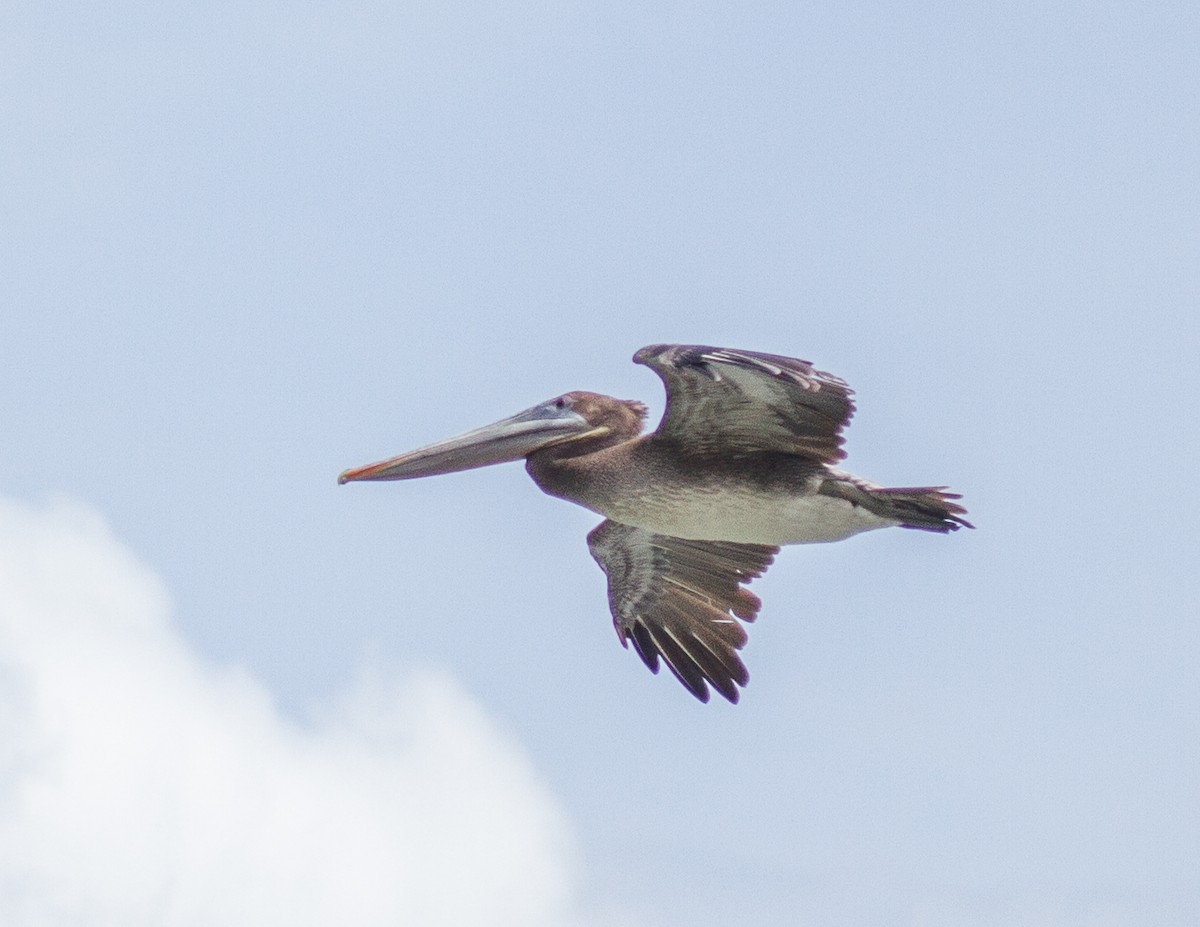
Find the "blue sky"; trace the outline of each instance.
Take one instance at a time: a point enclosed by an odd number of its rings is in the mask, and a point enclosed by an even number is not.
[[[80,841],[69,867],[48,836],[44,862],[11,869],[0,902],[15,923],[68,923],[47,884],[125,923],[261,923],[260,911],[301,881],[362,922],[516,923],[943,925],[1194,923],[1200,915],[1197,561],[1200,238],[1199,15],[1187,4],[905,5],[339,4],[12,4],[0,16],[0,523],[7,546],[0,669],[8,747],[0,789],[4,859],[21,859],[20,834],[74,835],[117,806],[150,837],[130,849]],[[962,493],[979,530],[946,538],[896,530],[784,553],[754,588],[766,603],[745,654],[752,680],[741,705],[701,705],[618,646],[584,537],[596,517],[541,495],[516,465],[417,483],[337,487],[338,471],[453,434],[578,387],[663,405],[658,379],[628,361],[638,346],[663,340],[731,345],[809,358],[858,390],[847,467],[892,485],[947,483]],[[289,809],[251,820],[230,796],[291,788],[317,818],[319,840],[288,837]],[[193,749],[211,742],[221,788],[194,790],[165,730]],[[95,630],[94,673],[57,644],[58,628]],[[113,731],[118,773],[85,787],[103,742],[84,732]],[[510,858],[526,859],[544,891],[513,901]],[[177,705],[180,723],[123,723],[134,704]],[[116,686],[125,693],[91,718],[65,710]],[[178,886],[214,886],[229,908],[213,914]],[[105,859],[173,859],[134,880]],[[439,834],[479,853],[412,854]],[[463,747],[443,752],[411,732],[433,727]],[[212,826],[209,843],[163,821],[194,818]],[[72,775],[43,766],[34,744],[53,744]],[[372,865],[340,865],[323,849],[333,840]],[[142,811],[132,796],[150,787],[166,804]],[[229,859],[204,846],[262,846]],[[483,811],[454,813],[464,793]]]

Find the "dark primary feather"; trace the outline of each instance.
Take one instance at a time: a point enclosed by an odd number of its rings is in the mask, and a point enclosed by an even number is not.
[[[634,356],[634,361],[652,368],[665,383],[668,399],[666,411],[654,436],[703,453],[773,451],[806,456],[829,464],[843,458],[841,430],[853,414],[852,390],[839,377],[814,369],[808,361],[769,354],[705,346],[677,345],[655,345],[642,348]]]
[[[652,672],[657,672],[660,656],[683,685],[698,699],[708,702],[710,685],[731,702],[738,702],[739,689],[748,682],[748,673],[737,652],[746,643],[747,635],[737,618],[752,622],[760,607],[759,598],[741,586],[767,570],[779,548],[770,546],[680,539],[606,520],[588,535],[589,550],[607,575],[609,601],[617,634],[626,647],[631,640],[635,650]]]

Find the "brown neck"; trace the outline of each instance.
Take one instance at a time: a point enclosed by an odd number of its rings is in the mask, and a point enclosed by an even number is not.
[[[611,453],[602,452],[628,442],[629,439],[608,435],[594,439],[567,442],[540,450],[530,455],[526,461],[526,470],[537,485],[549,495],[577,503],[593,510],[599,495],[611,481],[611,470],[616,461]]]

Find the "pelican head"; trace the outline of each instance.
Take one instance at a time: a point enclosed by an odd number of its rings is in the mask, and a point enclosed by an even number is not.
[[[546,401],[500,421],[392,458],[341,472],[337,482],[403,480],[461,471],[521,459],[548,447],[578,441],[592,442],[624,431],[625,418],[636,417],[636,434],[646,411],[641,403],[627,402],[577,390]],[[620,415],[620,408],[627,410],[625,416]]]

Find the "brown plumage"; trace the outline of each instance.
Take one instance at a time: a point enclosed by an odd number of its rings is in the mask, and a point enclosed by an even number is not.
[[[763,353],[701,346],[655,345],[638,350],[633,360],[652,368],[667,385],[667,408],[656,432],[640,436],[647,410],[643,404],[584,391],[569,392],[490,426],[400,456],[343,473],[338,481],[408,479],[523,458],[529,473],[542,490],[600,513],[607,519],[588,535],[589,550],[607,575],[610,608],[618,635],[656,673],[661,659],[694,696],[707,702],[710,686],[733,703],[749,677],[738,653],[747,639],[740,621],[753,621],[761,602],[743,586],[768,568],[781,545],[839,540],[864,531],[891,525],[943,533],[970,526],[957,496],[939,487],[886,488],[834,468],[844,456],[842,430],[854,412],[851,389],[839,378],[815,369],[806,361]]]
[[[703,702],[708,700],[706,682],[732,702],[738,701],[738,686],[747,684],[748,673],[738,654],[748,636],[736,619],[753,622],[762,604],[757,596],[739,585],[763,574],[778,551],[777,547],[679,539],[606,520],[588,535],[589,551],[607,575],[610,607],[617,634],[625,647],[632,640],[635,650],[652,672],[657,672],[659,654],[683,685]]]

